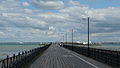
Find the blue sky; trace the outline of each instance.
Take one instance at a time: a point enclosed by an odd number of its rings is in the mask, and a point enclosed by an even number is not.
[[[118,0],[55,0],[30,0],[1,0],[0,3],[0,41],[3,42],[7,42],[24,41],[28,42],[33,41],[31,42],[38,41],[36,42],[49,41],[56,41],[60,39],[61,39],[61,37],[67,33],[68,33],[68,41],[71,41],[71,29],[74,29],[74,41],[79,41],[84,42],[82,41],[87,41],[87,26],[86,28],[87,22],[87,21],[81,19],[83,18],[87,18],[89,15],[90,19],[90,37],[91,41],[99,42],[104,41],[108,42],[111,41],[120,41],[120,36],[119,38],[120,32],[120,5],[119,7],[120,1]]]
[[[120,7],[120,0],[73,0],[73,1],[79,1],[82,4],[86,5],[92,8],[108,8],[108,7]],[[25,2],[29,0],[20,0],[21,2]],[[68,2],[69,0],[67,1],[65,0],[65,2]],[[64,1],[64,0],[63,0]]]
[[[118,0],[72,0],[74,1],[78,1],[80,4],[88,6],[91,8],[103,8],[116,7],[120,7],[120,1]],[[21,6],[21,7],[26,8],[36,9],[40,10],[44,12],[50,12],[48,11],[57,12],[57,10],[49,10],[51,9],[48,10],[39,8],[32,5],[25,7]],[[68,4],[69,0],[62,0],[60,1],[64,1],[65,5],[64,3],[64,7],[68,7]],[[28,0],[18,0],[21,2],[26,2],[30,0]]]
[[[78,1],[82,4],[85,4],[92,8],[102,8],[115,7],[120,7],[120,0],[75,0]]]

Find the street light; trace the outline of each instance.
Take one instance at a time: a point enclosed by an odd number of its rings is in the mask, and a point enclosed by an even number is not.
[[[90,20],[88,16],[88,57],[90,55],[89,50],[90,49],[89,46],[89,33],[90,35],[89,28],[89,24]]]
[[[73,49],[73,28],[72,30],[72,51]]]
[[[67,32],[66,34],[66,45],[67,43]]]
[[[64,35],[63,37],[63,44],[64,42]]]
[[[90,51],[89,44],[90,36],[89,38],[90,30],[89,32],[90,28],[89,25],[90,19],[91,18],[87,17],[88,25],[88,57],[90,54],[89,49]],[[85,18],[82,19],[85,20]]]

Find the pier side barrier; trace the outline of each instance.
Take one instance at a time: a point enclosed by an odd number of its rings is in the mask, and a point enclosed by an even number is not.
[[[27,64],[28,64],[41,53],[47,49],[51,44],[50,42],[50,44],[46,44],[42,47],[40,47],[27,51],[23,51],[21,54],[19,51],[18,55],[13,54],[13,56],[11,57],[7,56],[7,58],[0,61],[0,68],[25,68]]]
[[[89,57],[101,62],[107,64],[116,68],[120,68],[120,51],[116,51],[101,49],[93,48],[89,48]],[[86,47],[75,46],[69,45],[63,45],[63,47],[76,52],[85,56],[88,56],[88,48]]]

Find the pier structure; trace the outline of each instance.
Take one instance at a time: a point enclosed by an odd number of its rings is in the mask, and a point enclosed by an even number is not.
[[[89,52],[90,50],[89,55],[88,57],[87,53],[88,54],[87,50],[88,52],[87,48],[75,47],[77,46],[71,45],[65,45],[65,44],[61,46],[57,43],[51,43],[53,44],[48,44],[48,45],[41,48],[37,48],[32,50],[32,51],[24,53],[25,54],[19,54],[18,56],[21,55],[21,57],[18,57],[16,55],[16,59],[15,56],[11,59],[10,57],[7,57],[7,59],[3,61],[1,61],[0,68],[119,68],[120,64],[119,62],[120,62],[119,60],[120,56],[120,52],[117,52],[117,55],[116,52],[107,51],[103,50],[95,49],[92,50],[90,47]],[[109,55],[109,54],[111,54],[110,58]],[[71,49],[74,48],[74,50]],[[116,56],[116,60],[115,58]]]
[[[79,54],[75,52],[62,47],[62,46],[57,45],[59,44],[52,44],[38,59],[29,66],[29,68],[112,68],[112,67],[97,61],[92,59]]]

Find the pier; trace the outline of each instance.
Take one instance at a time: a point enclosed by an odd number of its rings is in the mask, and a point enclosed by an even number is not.
[[[60,45],[54,44],[52,44],[39,58],[35,60],[36,61],[32,63],[29,68],[113,68],[109,66],[100,62],[94,60],[86,57],[82,55],[78,54],[74,52],[59,46]]]
[[[117,56],[116,61],[112,59],[114,59],[113,55],[111,56],[113,57],[106,58],[105,56],[109,55],[105,53],[109,53],[106,51],[102,52],[102,50],[100,51],[96,50],[92,51],[90,48],[90,54],[88,57],[87,53],[88,55],[87,51],[88,51],[87,49],[74,46],[69,45],[65,45],[61,46],[58,44],[52,43],[54,44],[49,44],[41,48],[37,48],[24,53],[25,54],[19,54],[16,56],[11,57],[7,57],[5,60],[1,61],[0,68],[120,68],[118,67],[120,63],[119,64],[119,59],[120,57],[118,56]],[[115,51],[113,54],[115,54],[116,56]],[[111,64],[111,65],[109,64],[110,62]],[[97,51],[96,53],[94,52]],[[72,50],[73,49],[75,50]],[[102,61],[104,62],[101,62]]]

